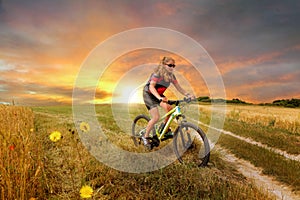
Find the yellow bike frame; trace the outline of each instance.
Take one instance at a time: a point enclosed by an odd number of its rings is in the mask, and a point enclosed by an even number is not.
[[[180,107],[178,105],[176,106],[162,117],[161,117],[159,121],[161,121],[168,117],[169,116],[170,116],[162,131],[160,133],[158,128],[154,128],[156,129],[156,134],[158,137],[160,141],[162,139],[164,135],[167,131],[170,125],[174,119],[175,118],[182,115]]]

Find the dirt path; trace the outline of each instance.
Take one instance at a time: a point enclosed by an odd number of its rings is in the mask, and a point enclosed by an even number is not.
[[[263,174],[261,169],[258,168],[253,165],[249,162],[245,160],[237,158],[236,156],[223,148],[219,147],[216,146],[217,151],[222,153],[221,154],[224,156],[223,159],[231,163],[237,170],[247,178],[252,181],[259,187],[264,189],[271,193],[279,200],[295,200],[300,199],[300,195],[298,195],[294,194],[289,186],[285,185],[282,183],[275,180],[271,177]]]
[[[196,122],[199,124],[208,127],[217,131],[224,134],[229,135],[236,138],[251,144],[254,145],[256,145],[265,149],[272,151],[285,157],[286,158],[300,162],[300,154],[298,155],[296,155],[290,154],[285,151],[283,151],[279,149],[271,147],[268,146],[259,142],[255,141],[250,138],[243,137],[235,134],[231,132],[223,130],[224,129],[218,129],[210,126],[201,122]]]
[[[283,156],[286,158],[300,162],[300,155],[293,155],[279,149],[273,148],[259,142],[252,140],[252,139],[239,136],[227,131],[222,131],[222,133],[232,136],[246,142],[251,144],[256,145],[265,149],[267,149]]]

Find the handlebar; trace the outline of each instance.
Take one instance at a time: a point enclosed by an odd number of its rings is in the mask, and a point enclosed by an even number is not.
[[[197,99],[195,98],[193,99],[189,98],[185,98],[182,100],[168,100],[167,103],[171,105],[174,105],[175,103],[176,106],[183,102],[188,103],[193,102],[191,101],[195,101],[196,103]]]

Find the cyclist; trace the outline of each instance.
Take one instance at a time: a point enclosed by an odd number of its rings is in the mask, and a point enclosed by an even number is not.
[[[168,113],[173,107],[167,103],[168,99],[164,95],[165,90],[169,87],[171,82],[179,92],[189,98],[194,98],[194,96],[185,91],[180,85],[176,79],[175,75],[173,73],[175,66],[175,60],[170,57],[164,57],[151,75],[147,83],[144,88],[143,92],[143,96],[144,102],[150,114],[151,118],[147,125],[145,134],[141,137],[145,146],[149,149],[151,149],[151,144],[149,138],[149,134],[153,127],[160,117],[159,113],[158,106],[161,106]],[[172,133],[169,131],[169,137],[172,137]],[[164,121],[167,122],[168,118]]]

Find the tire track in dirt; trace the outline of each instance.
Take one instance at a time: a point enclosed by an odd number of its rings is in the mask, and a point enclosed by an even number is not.
[[[257,187],[262,188],[270,193],[271,193],[279,200],[293,200],[300,199],[300,196],[292,192],[292,189],[288,186],[280,182],[275,180],[271,177],[263,174],[261,169],[256,167],[249,162],[243,159],[238,158],[227,150],[218,146],[215,146],[215,147],[219,153],[220,152],[223,157],[222,157],[225,161],[229,162],[244,176],[250,180],[254,182],[254,183]]]
[[[287,152],[276,148],[270,147],[269,146],[256,141],[250,138],[243,137],[235,134],[234,133],[213,127],[210,126],[201,122],[191,119],[199,124],[217,131],[224,134],[229,135],[236,138],[246,142],[253,145],[256,145],[262,148],[266,149],[283,156],[286,158],[300,162],[300,153],[299,155],[295,155],[287,153]]]

